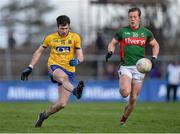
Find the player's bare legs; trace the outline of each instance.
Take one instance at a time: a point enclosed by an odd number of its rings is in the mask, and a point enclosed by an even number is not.
[[[56,69],[53,73],[53,77],[58,83],[62,83],[62,85],[59,85],[58,88],[58,92],[59,98],[57,102],[51,106],[50,106],[48,110],[44,112],[39,114],[38,119],[35,125],[35,127],[41,127],[42,124],[44,120],[48,118],[48,117],[62,109],[67,105],[69,98],[71,94],[72,93],[76,95],[76,96],[79,100],[81,97],[82,92],[84,85],[84,84],[81,80],[79,83],[76,89],[76,92],[75,93],[73,92],[74,88],[74,87],[70,82],[67,75],[60,69]]]
[[[62,85],[59,85],[58,88],[58,93],[59,97],[58,101],[54,104],[47,110],[45,114],[46,116],[47,117],[48,117],[53,114],[57,112],[66,106],[68,102],[69,97],[74,88],[72,84],[69,82],[68,77],[61,69],[56,69],[53,73],[53,78],[60,83],[62,83]]]
[[[65,72],[60,69],[56,69],[53,73],[53,77],[57,82],[62,83],[62,85],[64,88],[65,89],[70,92],[78,98],[76,99],[80,99],[81,97],[84,86],[84,82],[82,81],[79,82],[76,88],[74,88],[74,87],[69,80],[67,75],[66,74]]]
[[[126,75],[120,75],[119,78],[120,78],[119,81],[120,88],[119,93],[120,91],[121,96],[125,98],[126,97],[130,94],[131,90],[131,78],[130,78]]]
[[[71,92],[74,90],[74,87],[70,82],[68,78],[67,73],[66,75],[64,71],[60,69],[56,69],[53,73],[53,77],[57,82],[62,83],[63,87],[67,90]]]
[[[132,79],[128,76],[123,74],[120,74],[119,77],[119,83],[120,87],[119,91],[122,97],[126,98],[130,93],[131,91],[131,83]],[[124,116],[124,113],[123,114],[120,118],[120,124],[124,124],[127,118],[127,117]],[[125,112],[128,107],[128,105],[127,105],[124,110],[124,112]]]
[[[59,98],[58,98],[57,102],[50,106],[48,110],[43,112],[44,113],[40,113],[38,117],[38,119],[35,125],[35,127],[41,127],[42,124],[44,120],[48,118],[48,117],[62,109],[67,105],[69,97],[71,94],[70,92],[66,90],[63,86],[58,86],[58,94]]]
[[[133,81],[132,88],[132,92],[131,90],[129,101],[127,106],[125,107],[124,112],[124,116],[127,118],[132,112],[136,104],[137,98],[138,95],[141,89],[141,84],[139,83],[134,83]]]
[[[57,112],[65,107],[68,103],[69,98],[71,94],[70,92],[66,90],[63,86],[59,86],[58,88],[59,98],[57,102],[51,106],[49,108],[45,113],[47,119],[50,115],[51,115]]]
[[[141,89],[142,83],[137,82],[133,80],[132,85],[132,89],[130,93],[130,96],[128,104],[125,106],[123,114],[120,120],[120,124],[123,125],[126,121],[126,120],[132,112],[133,111],[136,104],[137,97]]]

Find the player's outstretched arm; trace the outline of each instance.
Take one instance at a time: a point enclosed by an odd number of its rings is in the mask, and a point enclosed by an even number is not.
[[[44,47],[40,46],[34,53],[32,57],[32,59],[30,63],[31,66],[32,64],[33,68],[37,63],[39,61],[40,57],[45,49]]]
[[[45,48],[44,49],[41,45],[34,53],[32,57],[31,61],[28,67],[26,69],[25,68],[21,74],[21,80],[24,80],[22,81],[27,80],[28,80],[28,77],[31,73],[33,69],[33,68],[39,60],[41,55],[42,55],[43,52]]]
[[[116,45],[118,42],[114,37],[112,40],[108,45],[108,52],[107,52],[105,57],[106,63],[108,60],[113,54],[115,50]]]
[[[152,60],[151,58],[152,65],[152,67],[153,69],[157,61],[157,59],[159,52],[159,45],[157,41],[155,40],[157,39],[153,39],[153,40],[149,42],[152,47]]]

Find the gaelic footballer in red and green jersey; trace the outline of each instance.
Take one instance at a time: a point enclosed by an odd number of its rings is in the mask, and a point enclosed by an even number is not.
[[[145,51],[147,43],[154,39],[154,37],[151,31],[144,27],[139,27],[139,28],[135,30],[130,27],[131,26],[127,26],[122,28],[116,33],[114,38],[118,41],[119,41],[120,45],[120,51],[121,65],[126,66],[132,66],[136,65],[136,63],[139,59],[144,57],[146,56],[146,52]]]

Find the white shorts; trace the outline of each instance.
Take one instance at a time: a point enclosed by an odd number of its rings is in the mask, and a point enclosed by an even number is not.
[[[135,82],[142,83],[145,76],[145,74],[139,72],[136,68],[136,66],[120,66],[119,70],[118,71],[119,77],[123,76],[121,75],[126,75],[130,78],[134,80]]]

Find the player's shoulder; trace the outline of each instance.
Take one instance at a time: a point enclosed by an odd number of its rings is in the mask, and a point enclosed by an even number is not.
[[[129,25],[125,26],[123,26],[122,29],[131,29]]]
[[[122,26],[124,27],[120,27],[118,30],[118,32],[127,31],[125,30],[130,30],[130,27],[128,26]]]
[[[45,36],[49,38],[57,37],[58,35],[58,33],[56,32],[52,32],[54,33],[49,33]]]
[[[151,32],[151,30],[144,26],[141,26],[141,29],[147,32]]]
[[[80,38],[80,35],[78,33],[74,32],[69,32],[69,35],[73,38]]]
[[[70,31],[69,34],[70,34],[74,36],[79,36],[79,34],[75,32]]]
[[[56,32],[52,32],[54,33],[49,33],[45,35],[44,39],[49,40],[53,40],[53,39],[58,37],[58,33]]]

